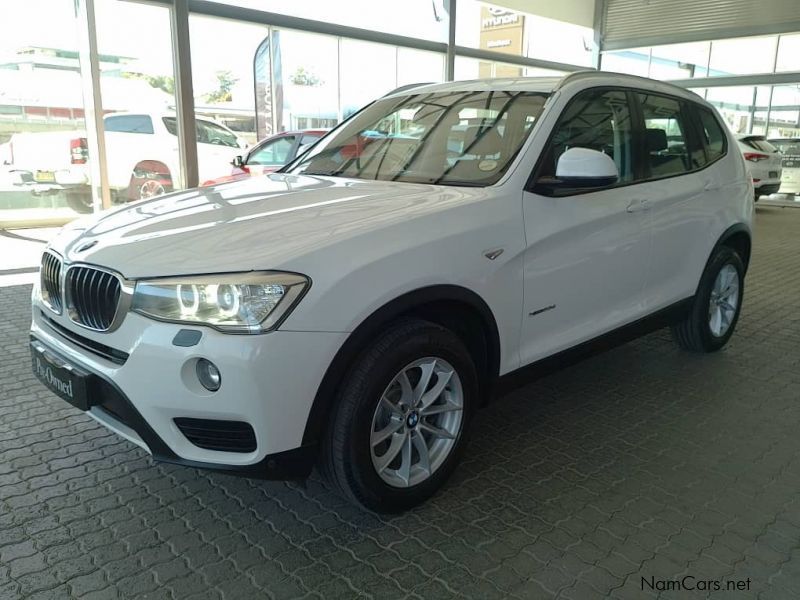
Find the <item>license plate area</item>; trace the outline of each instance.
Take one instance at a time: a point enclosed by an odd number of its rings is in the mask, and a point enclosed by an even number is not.
[[[34,175],[34,179],[36,182],[47,183],[54,183],[56,180],[55,174],[53,171],[49,171],[37,170]]]
[[[36,340],[32,340],[30,344],[32,367],[35,376],[51,391],[61,398],[82,411],[88,411],[92,405],[88,392],[91,375],[90,373],[70,363]]]

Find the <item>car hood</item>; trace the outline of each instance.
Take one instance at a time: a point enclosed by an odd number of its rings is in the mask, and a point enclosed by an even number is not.
[[[445,211],[485,197],[485,189],[285,174],[272,174],[223,185],[180,192],[131,204],[103,214],[90,216],[67,225],[51,242],[50,247],[71,262],[83,262],[111,268],[130,278],[269,269],[291,269],[293,262],[340,241],[391,228],[402,227],[405,236],[412,222],[435,212]]]

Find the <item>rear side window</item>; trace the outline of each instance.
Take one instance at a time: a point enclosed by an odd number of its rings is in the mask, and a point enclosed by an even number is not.
[[[719,122],[710,110],[704,107],[696,106],[695,109],[698,115],[700,124],[700,132],[702,136],[708,158],[708,162],[712,162],[726,153],[726,136]]]
[[[563,113],[542,156],[536,179],[554,178],[559,157],[570,148],[586,148],[602,152],[613,158],[618,170],[620,183],[633,181],[632,138],[632,121],[626,92],[617,90],[587,90],[577,95]]]
[[[119,116],[109,116],[105,118],[104,123],[105,132],[122,132],[129,133],[150,134],[154,134],[153,124],[149,115],[121,115]]]
[[[651,178],[658,178],[679,175],[695,169],[703,165],[698,160],[698,153],[691,151],[685,112],[681,110],[681,103],[676,99],[637,91],[643,115],[645,130],[645,155]]]

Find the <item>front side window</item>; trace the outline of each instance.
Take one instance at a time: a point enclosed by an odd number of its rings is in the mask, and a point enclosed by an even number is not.
[[[485,186],[497,182],[513,161],[542,111],[547,94],[535,92],[485,91],[454,91],[450,92],[424,93],[379,100],[357,114],[311,149],[289,172],[299,174],[337,176],[364,179],[452,185]]]
[[[247,158],[247,165],[261,165],[282,166],[291,158],[290,154],[295,142],[295,136],[285,136],[266,143],[261,147],[257,149]]]
[[[645,150],[646,161],[649,167],[650,177],[657,178],[682,174],[702,166],[701,160],[702,149],[691,151],[688,136],[688,125],[681,109],[681,103],[676,99],[644,92],[637,92],[644,118]]]
[[[578,94],[569,104],[562,115],[543,153],[537,172],[537,181],[555,179],[558,160],[565,151],[574,148],[586,148],[604,153],[613,159],[619,174],[618,182],[623,183],[632,181],[634,177],[632,147],[632,120],[626,92],[617,90],[588,90]]]

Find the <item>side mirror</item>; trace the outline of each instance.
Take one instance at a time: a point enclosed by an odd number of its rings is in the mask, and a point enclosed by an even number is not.
[[[232,165],[237,168],[243,168],[244,166],[244,160],[242,156],[237,154],[231,162]]]
[[[576,147],[566,150],[558,159],[556,170],[556,177],[559,187],[586,188],[610,186],[617,182],[619,178],[618,170],[612,158],[601,152],[592,149]]]

